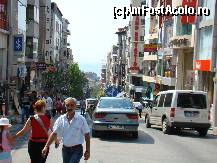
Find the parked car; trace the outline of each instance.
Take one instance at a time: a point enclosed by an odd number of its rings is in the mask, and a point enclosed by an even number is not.
[[[90,98],[86,99],[86,104],[85,102],[86,108],[86,114],[87,112],[92,120],[92,115],[94,111],[94,109],[95,109],[98,102],[98,100],[94,98]]]
[[[92,133],[93,136],[97,136],[100,132],[109,131],[114,131],[127,132],[131,134],[133,138],[138,138],[138,128],[139,124],[138,119],[138,114],[136,110],[134,108],[132,102],[128,99],[124,98],[110,97],[102,97],[99,101],[99,102],[93,114],[93,118]]]
[[[144,108],[145,116],[145,123],[147,128],[151,127],[151,125],[157,125],[162,126],[162,130],[164,134],[169,134],[175,129],[179,130],[189,128],[198,131],[200,136],[206,136],[209,128],[210,128],[209,117],[209,111],[207,93],[202,91],[182,90],[170,90],[168,91],[160,92],[156,97],[153,102],[153,108]]]

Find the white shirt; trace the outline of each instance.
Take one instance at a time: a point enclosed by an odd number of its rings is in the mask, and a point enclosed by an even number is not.
[[[58,137],[61,138],[64,145],[69,147],[72,146],[85,143],[84,142],[84,135],[90,132],[90,130],[87,123],[85,118],[79,114],[77,113],[75,113],[75,115],[73,119],[72,119],[69,124],[66,114],[65,114],[59,117],[56,121],[54,125],[53,130],[56,134],[57,132]]]
[[[53,104],[53,102],[51,98],[50,97],[44,98],[44,96],[42,100],[46,103],[46,110],[52,110]]]

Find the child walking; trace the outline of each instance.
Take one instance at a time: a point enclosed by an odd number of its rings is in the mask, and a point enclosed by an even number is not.
[[[11,127],[11,124],[10,124],[8,119],[6,118],[0,118],[0,163],[12,163],[11,151],[11,147],[13,143],[13,139],[9,132],[9,127]]]

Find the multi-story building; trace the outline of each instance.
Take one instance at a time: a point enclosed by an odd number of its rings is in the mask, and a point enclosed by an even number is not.
[[[107,70],[107,84],[111,84],[117,86],[118,84],[118,56],[117,58],[118,54],[118,46],[113,45],[111,52],[110,51],[107,55],[107,66],[106,64],[107,68],[106,68]]]
[[[26,48],[25,53],[26,51],[25,57],[26,55],[25,59],[27,70],[27,74],[25,82],[31,90],[36,89],[36,84],[35,82],[37,78],[37,73],[36,64],[38,61],[38,53],[39,35],[39,0],[34,0],[30,1],[27,1],[26,16],[26,29],[27,27],[26,36]]]
[[[129,51],[129,55],[127,59],[128,61],[128,68],[127,81],[127,85],[126,87],[129,92],[130,96],[134,98],[137,102],[142,95],[143,87],[143,75],[142,70],[143,72],[143,67],[142,65],[144,53],[143,49],[144,43],[144,26],[141,25],[142,20],[144,20],[144,15],[142,16],[132,16],[130,20],[129,27],[128,36],[128,40]],[[142,0],[131,0],[131,6],[134,7],[138,7],[142,5],[146,1]]]
[[[8,17],[7,8],[9,7],[9,3],[11,2],[4,1],[0,1],[1,8],[0,15],[1,16],[0,23],[0,86],[3,90],[3,84],[6,84],[7,78],[7,72],[3,70],[6,70],[8,66],[7,63],[8,58],[7,57],[7,52],[8,48],[7,46],[9,31],[7,17]]]
[[[68,28],[69,24],[70,24],[68,20],[64,18],[62,20],[63,24],[62,33],[63,31],[61,43],[61,47],[60,60],[63,65],[67,65],[66,64],[69,59],[69,55],[68,50],[67,50],[70,45],[70,43],[68,43],[68,36],[71,34]]]
[[[145,90],[147,89],[148,85],[152,88],[154,95],[158,92],[157,88],[159,88],[159,80],[157,80],[157,78],[158,72],[160,76],[160,73],[156,70],[158,70],[158,65],[160,65],[157,51],[158,37],[158,18],[157,16],[153,16],[147,15],[142,21],[142,25],[145,26],[144,48],[143,68],[143,79]],[[147,0],[145,5],[156,8],[159,4],[159,0]]]
[[[127,26],[123,28],[118,28],[118,31],[116,33],[118,36],[118,51],[117,60],[118,64],[117,67],[118,79],[117,83],[119,87],[119,91],[121,91],[125,90],[126,82],[125,84],[126,80],[126,57],[127,45],[126,47],[127,43],[126,44],[127,40],[127,32],[128,28]]]
[[[106,76],[107,78],[106,73],[106,64],[103,64],[101,68],[101,84],[103,88],[106,84]]]
[[[61,50],[61,44],[63,32],[62,31],[63,25],[62,20],[62,16],[63,16],[61,12],[56,3],[52,2],[51,5],[51,32],[50,36],[51,40],[51,46],[50,53],[48,58],[48,62],[50,63],[54,63],[59,62]]]
[[[216,73],[216,68],[217,62],[216,64],[217,52],[217,34],[216,36],[217,30],[216,26],[217,22],[217,5],[216,0],[198,0],[198,5],[204,7],[208,7],[210,11],[210,15],[209,16],[205,16],[205,15],[197,18],[196,24],[195,37],[194,51],[193,66],[195,71],[194,72],[194,89],[197,90],[205,91],[208,93],[208,97],[209,105],[214,104],[214,124],[213,124],[217,131],[217,100],[216,102],[217,96],[217,89],[216,80],[217,82]]]

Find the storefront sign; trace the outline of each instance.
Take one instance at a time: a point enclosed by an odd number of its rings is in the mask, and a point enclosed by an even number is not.
[[[153,52],[157,51],[157,44],[144,44],[144,52]]]
[[[138,48],[139,34],[139,29],[140,21],[139,16],[136,16],[135,21],[135,26],[134,41],[135,41],[134,46],[133,55],[134,53],[134,59],[133,66],[129,68],[131,69],[129,70],[133,70],[136,71],[134,70],[138,71],[139,69],[138,65],[137,64],[137,60]]]
[[[36,68],[39,70],[45,70],[46,68],[46,64],[44,63],[36,63]]]
[[[14,48],[14,52],[20,53],[18,52],[22,53],[23,52],[23,48],[24,36],[21,34],[14,36],[14,46],[13,44]]]
[[[194,24],[196,20],[196,16],[192,15],[191,16],[189,15],[183,15],[185,16],[181,16],[181,23],[184,24]],[[197,4],[197,0],[182,0],[182,7],[184,8],[189,7],[187,8],[193,7],[196,11]]]
[[[210,71],[211,67],[211,61],[209,60],[196,60],[195,63],[195,70],[206,71]]]
[[[183,46],[187,46],[188,40],[189,39],[184,38],[182,39],[175,39],[170,41],[169,46],[170,47],[177,46],[178,47]]]
[[[7,0],[0,0],[0,29],[8,30],[7,29]]]

